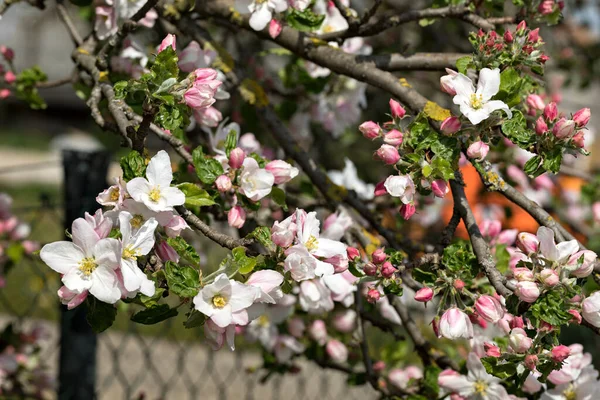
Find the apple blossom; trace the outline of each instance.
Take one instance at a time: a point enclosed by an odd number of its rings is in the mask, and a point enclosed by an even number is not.
[[[478,315],[488,322],[495,323],[499,321],[503,317],[504,313],[502,306],[498,300],[491,296],[487,295],[482,295],[476,300],[475,305]]]
[[[275,178],[273,174],[265,169],[260,168],[257,161],[253,158],[249,157],[244,159],[242,166],[242,171],[240,175],[240,192],[253,201],[257,201],[269,195],[275,182]]]
[[[450,135],[457,132],[461,129],[461,124],[459,118],[454,116],[453,116],[446,118],[442,123],[440,127],[442,133],[446,135]]]
[[[398,146],[402,144],[403,138],[403,133],[395,129],[392,130],[384,134],[383,141],[387,144],[393,146]]]
[[[178,65],[180,70],[184,72],[191,72],[198,68],[206,68],[210,66],[217,57],[217,53],[213,50],[203,50],[198,42],[192,40],[188,45],[179,55],[179,60]]]
[[[389,104],[391,112],[393,118],[402,118],[406,114],[406,110],[396,101],[390,98],[389,103]]]
[[[545,108],[545,104],[543,100],[539,95],[535,94],[532,94],[527,96],[526,101],[527,104],[530,108],[538,110],[542,110]]]
[[[328,171],[328,177],[337,185],[344,186],[346,189],[355,191],[360,199],[365,200],[371,200],[374,196],[374,185],[366,183],[360,179],[355,164],[349,159],[345,157],[344,163],[345,165],[343,171]]]
[[[417,301],[421,302],[425,302],[425,303],[429,301],[433,298],[434,293],[432,289],[428,287],[426,287],[419,289],[415,294],[414,299]]]
[[[558,114],[557,104],[554,102],[549,102],[544,109],[543,114],[547,121],[551,122],[555,120],[557,118]]]
[[[245,223],[246,219],[246,213],[244,209],[240,206],[236,205],[230,209],[227,213],[227,218],[229,226],[238,229],[242,228]]]
[[[398,150],[393,145],[383,144],[376,152],[376,156],[387,165],[394,165],[400,160],[400,156]]]
[[[591,112],[589,108],[583,108],[579,110],[573,115],[573,121],[576,123],[577,127],[583,127],[587,125],[591,117]]]
[[[543,284],[550,287],[556,286],[559,282],[559,277],[557,272],[556,271],[549,268],[544,268],[540,273],[540,278]]]
[[[539,248],[539,241],[536,235],[526,232],[522,232],[517,235],[517,241],[516,243],[520,250],[527,254],[536,253]]]
[[[69,310],[70,310],[80,305],[87,297],[89,292],[86,290],[82,292],[74,291],[70,290],[65,286],[61,286],[63,287],[59,288],[57,293],[62,305],[66,305]]]
[[[567,262],[567,268],[571,271],[571,275],[580,278],[584,278],[590,275],[593,271],[597,256],[593,251],[588,250],[584,250],[576,253],[571,256]]]
[[[497,358],[501,356],[501,351],[499,347],[492,343],[486,343],[488,342],[484,343],[484,347],[486,355],[491,357],[495,357]]]
[[[454,79],[458,74],[459,73],[448,68],[446,69],[447,75],[442,76],[440,79],[440,84],[442,91],[450,95],[455,96],[457,93],[454,87]]]
[[[467,152],[468,157],[476,159],[481,162],[487,155],[489,151],[489,145],[481,141],[477,141],[469,145]]]
[[[574,133],[576,128],[576,123],[572,120],[568,120],[564,118],[560,118],[553,127],[552,132],[554,136],[560,139],[567,138],[571,137]]]
[[[548,126],[544,120],[542,116],[541,116],[536,120],[535,125],[535,130],[538,135],[541,135],[548,131]]]
[[[353,247],[349,246],[347,248],[347,256],[349,260],[353,260],[360,257],[360,253],[358,249],[357,249]]]
[[[242,167],[244,160],[245,162],[246,155],[243,149],[236,147],[236,148],[232,149],[229,156],[229,164],[231,168],[236,169]]]
[[[433,193],[436,197],[441,198],[445,197],[449,192],[450,188],[448,184],[445,180],[441,179],[435,179],[431,184],[431,188],[433,192]]]
[[[531,346],[533,342],[533,339],[529,338],[524,330],[520,328],[515,328],[510,331],[509,337],[509,343],[514,352],[523,353],[527,351]]]
[[[409,175],[392,175],[387,178],[384,183],[384,187],[389,194],[394,197],[399,197],[403,204],[407,204],[411,203],[415,194],[416,189],[414,183]]]
[[[415,213],[416,212],[416,208],[414,204],[410,203],[408,204],[403,204],[400,208],[400,214],[404,220],[409,220]]]
[[[383,248],[378,248],[372,253],[371,258],[371,260],[376,264],[380,264],[386,261],[387,257],[387,256]]]
[[[293,317],[295,318],[290,319],[287,324],[288,332],[293,336],[297,338],[301,338],[304,334],[305,329],[306,331],[306,326],[304,322],[301,318],[297,317]]]
[[[373,140],[373,139],[378,138],[381,134],[381,129],[378,124],[372,121],[367,121],[362,123],[359,127],[359,129],[365,138]]]
[[[531,303],[535,302],[540,295],[540,289],[535,282],[527,281],[519,281],[516,286],[515,293],[521,301],[523,301],[527,303]]]
[[[210,127],[217,127],[219,123],[223,118],[221,112],[213,106],[206,106],[208,107],[195,108],[193,111],[194,120],[199,124],[203,126]],[[208,102],[212,102],[212,99],[205,103],[205,100],[199,100],[199,102],[194,104],[207,104]],[[193,93],[198,94],[195,88]],[[190,90],[188,90],[187,94],[191,94]],[[196,97],[194,101],[198,101],[198,98]],[[191,102],[188,106],[192,107]]]
[[[342,209],[338,212],[330,214],[324,222],[323,229],[320,236],[324,238],[339,241],[344,235],[347,229],[352,225],[353,221],[352,217],[348,213],[345,209]]]
[[[279,13],[285,11],[288,6],[287,0],[236,0],[236,8],[242,13],[246,13],[250,12],[252,14],[249,21],[249,24],[252,29],[256,31],[262,31],[269,23],[271,21],[273,12]]]
[[[563,361],[569,357],[571,351],[569,347],[562,345],[557,345],[559,346],[554,346],[551,351],[552,357],[552,359],[556,362],[562,363]]]
[[[266,170],[273,174],[275,184],[281,184],[286,183],[297,176],[299,172],[299,170],[286,162],[281,160],[275,160],[266,164],[265,167]]]
[[[378,289],[372,288],[367,291],[367,293],[366,298],[369,303],[375,303],[381,298],[381,294]]]
[[[274,347],[274,352],[277,362],[282,363],[286,363],[290,361],[292,357],[296,354],[300,354],[305,351],[305,346],[293,337],[286,335],[280,335],[276,340]]]
[[[230,178],[226,175],[220,175],[215,181],[215,185],[218,191],[222,192],[226,192],[232,189],[232,183]]]
[[[332,299],[330,290],[318,279],[301,281],[300,286],[299,302],[302,309],[312,314],[319,314],[328,311],[330,311],[335,307]]]
[[[356,323],[357,315],[356,311],[351,309],[348,309],[338,312],[333,315],[332,324],[335,329],[340,332],[344,333],[348,333],[353,332],[356,327]]]
[[[161,241],[156,247],[156,253],[163,262],[170,261],[177,263],[179,262],[180,258],[179,254],[165,241]]]
[[[397,270],[396,269],[391,263],[386,261],[382,266],[381,271],[382,276],[385,278],[391,278]]]
[[[577,240],[566,241],[556,244],[554,240],[554,232],[548,228],[543,226],[537,229],[537,238],[539,241],[539,250],[544,258],[559,265],[564,265],[568,260],[571,255],[579,250],[579,245]]]
[[[593,293],[582,302],[582,315],[585,320],[592,325],[596,327],[600,327],[600,290]]]
[[[176,39],[175,35],[171,34],[167,34],[167,35],[162,41],[157,51],[159,53],[166,49],[168,47],[172,47],[173,50],[176,50]]]
[[[295,222],[295,215],[293,215],[282,221],[275,221],[271,230],[271,238],[274,243],[278,246],[283,247],[289,247],[293,242],[296,236],[296,232],[297,226]]]
[[[457,339],[462,338],[469,339],[473,337],[473,327],[469,318],[464,312],[457,308],[453,307],[445,311],[441,318],[439,325],[439,331],[441,336],[450,339]]]
[[[7,71],[4,75],[4,79],[7,84],[11,84],[15,82],[16,80],[17,79],[15,74],[11,71]]]
[[[279,36],[283,28],[283,24],[279,21],[275,19],[272,19],[269,24],[269,33],[270,37],[274,39]]]
[[[469,400],[486,399],[509,400],[509,396],[504,387],[500,384],[501,380],[487,373],[477,354],[470,353],[467,359],[467,363],[468,375],[466,376],[455,374],[453,370],[452,373],[440,374],[438,381],[439,385],[450,392],[455,393]]]
[[[328,336],[326,326],[324,320],[317,319],[312,322],[309,326],[307,331],[309,336],[314,340],[320,345],[322,346],[326,344]]]
[[[334,339],[332,339],[327,342],[326,347],[326,351],[328,355],[334,362],[339,363],[345,363],[348,358],[348,350],[346,346],[341,342]]]

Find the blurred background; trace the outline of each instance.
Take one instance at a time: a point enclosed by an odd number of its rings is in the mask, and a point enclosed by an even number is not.
[[[282,398],[315,399],[376,398],[367,386],[353,387],[346,385],[344,374],[322,370],[311,364],[301,364],[299,374],[265,380],[264,373],[255,371],[262,363],[261,351],[249,343],[238,343],[239,347],[233,354],[226,349],[216,352],[202,345],[202,329],[183,329],[184,315],[153,326],[144,326],[128,321],[127,304],[119,304],[122,309],[113,328],[97,337],[95,389],[98,399],[278,399]],[[0,101],[0,191],[12,197],[11,214],[29,228],[27,239],[43,244],[62,239],[69,223],[64,220],[95,209],[83,187],[103,186],[120,174],[118,158],[126,153],[115,134],[100,131],[95,125],[84,102],[70,84],[40,91],[49,106],[44,110],[32,110],[24,103],[11,98]],[[62,344],[66,353],[84,351],[96,340],[86,329],[85,321],[73,320],[61,313],[56,293],[60,285],[59,276],[31,255],[0,251],[0,332],[13,323],[15,328],[35,335],[41,345],[39,358],[49,367],[39,378],[47,380],[48,389],[39,398],[58,398],[53,389],[59,387],[60,330],[65,329],[68,340]],[[589,158],[571,161],[574,168],[594,174],[600,166],[600,140],[594,141],[595,128],[600,122],[599,62],[600,58],[600,12],[597,1],[569,1],[564,10],[566,18],[552,35],[542,30],[555,72],[545,77],[549,96],[556,95],[562,112],[573,112],[583,107],[591,107],[592,115],[586,146],[593,153]],[[51,81],[68,77],[74,67],[70,57],[73,45],[58,18],[53,2],[48,2],[46,10],[41,11],[25,4],[16,4],[0,19],[0,44],[14,48],[17,71],[38,64]],[[465,37],[470,28],[460,23],[443,21],[429,27],[408,24],[368,40],[375,52],[471,52]],[[343,160],[327,156],[335,149],[341,149],[353,159],[363,180],[374,184],[385,174],[372,159],[356,129],[349,129],[336,139],[315,128],[314,136],[324,144],[311,149],[328,169],[343,169]],[[439,71],[401,75],[432,99],[447,105],[449,99],[438,90]],[[216,268],[225,253],[198,236],[190,235],[186,239],[194,244],[208,270]],[[366,92],[369,105],[361,120],[381,120],[389,98],[369,87]],[[92,7],[69,7],[82,33],[91,31]],[[600,359],[600,349],[587,331],[566,332],[569,342],[581,342]],[[570,191],[576,196],[583,182],[571,178],[551,196],[561,197]],[[405,10],[415,6],[415,2],[394,0],[387,2],[390,7]],[[535,230],[530,222],[513,220],[510,224],[524,230]],[[64,168],[82,170],[65,181]],[[366,6],[362,1],[352,1],[353,7],[360,11]],[[161,143],[150,140],[149,147],[154,150],[161,148]],[[78,398],[63,392],[61,399]],[[432,215],[438,216],[445,212],[439,207]],[[234,110],[224,108],[223,115],[230,115]],[[261,141],[264,133],[253,131]],[[585,218],[576,214],[571,219]],[[421,7],[428,3],[417,1]],[[5,333],[0,340],[8,340]]]

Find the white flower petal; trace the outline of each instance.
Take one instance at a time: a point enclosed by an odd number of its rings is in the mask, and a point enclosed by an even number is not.
[[[262,31],[269,23],[272,18],[272,14],[270,9],[268,8],[267,3],[262,3],[264,4],[259,5],[257,9],[253,13],[250,19],[249,24],[253,30],[258,31]]]
[[[483,108],[490,114],[495,111],[497,110],[501,110],[505,111],[509,119],[512,118],[512,113],[507,104],[499,100],[491,100],[484,104]]]
[[[179,189],[175,187],[166,187],[161,189],[161,195],[166,198],[166,202],[168,206],[177,206],[185,204],[185,194]]]
[[[77,269],[73,269],[65,274],[62,278],[63,283],[69,290],[81,293],[82,292],[89,289],[92,285],[92,279],[82,279],[82,273]]]
[[[152,189],[152,185],[144,178],[139,177],[131,180],[127,183],[127,190],[130,195],[135,201],[144,203],[144,196],[147,200],[148,195]]]
[[[46,244],[42,249],[40,253],[41,258],[50,268],[59,273],[66,274],[73,269],[77,268],[79,263],[85,256],[82,249],[71,242],[63,241]]]
[[[134,236],[133,248],[139,251],[140,255],[146,255],[150,252],[153,247],[155,242],[154,233],[158,225],[157,219],[151,218],[146,221],[142,227],[138,230]]]
[[[146,176],[151,185],[156,186],[167,187],[170,185],[173,178],[170,158],[166,151],[161,150],[150,160],[146,172]]]
[[[219,327],[224,328],[231,324],[232,320],[231,305],[227,305],[221,309],[216,309],[211,317],[212,321]]]
[[[555,243],[554,236],[554,232],[550,229],[543,226],[538,229],[537,233],[537,237],[540,243],[539,247],[540,251],[545,258],[551,261],[558,261],[559,257],[559,253]]]
[[[99,300],[111,304],[116,303],[121,297],[121,292],[118,286],[118,279],[114,270],[103,267],[98,267],[92,274],[92,284],[89,290],[91,294]]]
[[[99,266],[104,266],[110,269],[114,269],[118,268],[120,264],[121,254],[121,244],[118,239],[110,238],[106,238],[99,241],[94,248],[93,252],[96,262]]]
[[[482,95],[484,103],[485,102],[489,101],[492,97],[498,93],[500,85],[500,70],[497,68],[492,70],[488,68],[484,68],[480,71],[479,75],[477,87],[477,94]]]
[[[456,92],[456,96],[465,98],[470,100],[471,95],[475,93],[475,88],[473,84],[472,80],[463,74],[459,73],[454,78],[452,82],[454,88]]]
[[[86,257],[90,257],[92,255],[92,251],[95,245],[100,239],[98,235],[93,228],[85,219],[81,218],[77,218],[72,225],[72,231],[73,243],[82,249],[86,256]]]

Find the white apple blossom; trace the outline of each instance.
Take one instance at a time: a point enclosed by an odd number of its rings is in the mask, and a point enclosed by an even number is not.
[[[284,269],[286,272],[290,272],[292,279],[299,282],[305,280],[314,278],[320,276],[331,275],[334,271],[333,265],[322,261],[312,256],[306,248],[300,245],[296,245],[287,250],[285,254],[287,256],[284,262]]]
[[[467,360],[468,376],[460,375],[448,375],[440,376],[438,383],[443,388],[459,395],[468,400],[479,400],[483,399],[492,400],[511,400],[505,388],[500,384],[501,380],[487,373],[477,354],[470,353]]]
[[[191,228],[189,226],[181,216],[173,214],[171,211],[164,211],[156,212],[151,210],[142,203],[137,202],[132,199],[126,199],[120,208],[110,212],[112,217],[117,220],[119,211],[127,211],[133,216],[131,223],[134,232],[142,226],[147,221],[151,218],[155,218],[159,225],[165,229],[167,236],[172,237],[176,237],[180,235],[181,231]]]
[[[147,296],[152,297],[155,292],[155,285],[138,266],[137,262],[137,258],[148,254],[152,249],[155,243],[154,236],[154,232],[159,223],[153,218],[148,219],[134,234],[131,224],[133,217],[130,213],[124,211],[119,214],[120,226],[122,237],[121,270],[122,273],[124,286],[128,292],[136,292],[138,291]]]
[[[577,240],[572,240],[563,242],[556,244],[554,238],[554,233],[551,229],[542,226],[538,228],[537,235],[539,242],[539,249],[543,257],[549,261],[556,263],[558,265],[565,265],[572,254],[576,253],[580,249]]]
[[[248,24],[256,31],[262,31],[269,23],[271,21],[273,12],[282,12],[287,9],[288,5],[286,0],[236,0],[236,7],[239,12],[244,13],[253,13]]]
[[[257,201],[270,194],[275,179],[273,174],[266,170],[259,167],[258,163],[253,157],[247,157],[244,159],[242,171],[240,177],[240,192],[253,201]]]
[[[127,190],[133,199],[144,204],[151,210],[156,212],[173,210],[174,206],[184,205],[185,200],[185,196],[183,192],[177,188],[170,186],[173,177],[169,155],[164,150],[160,150],[149,162],[146,172],[146,178],[137,177],[131,180],[127,183]]]
[[[480,72],[476,90],[471,79],[463,74],[459,73],[453,77],[451,83],[456,93],[453,99],[454,104],[459,105],[461,113],[466,116],[473,125],[476,125],[489,117],[491,113],[497,110],[504,110],[510,119],[513,115],[507,104],[499,100],[491,100],[492,97],[498,93],[500,86],[500,70],[497,68],[492,70],[484,67]]]
[[[585,368],[575,380],[571,382],[557,385],[555,388],[547,391],[541,395],[540,400],[593,400],[597,398],[598,392],[600,389],[600,382],[597,380],[598,376],[598,372],[591,366]]]
[[[96,197],[96,201],[101,205],[106,206],[118,206],[122,204],[127,194],[126,187],[126,182],[124,182],[120,176],[115,179],[116,184],[111,186],[102,192]]]
[[[414,183],[409,175],[392,175],[387,178],[384,183],[384,186],[389,194],[394,197],[399,197],[403,204],[408,204],[412,203],[415,192],[415,187]]]
[[[303,310],[314,315],[333,310],[334,306],[330,291],[323,283],[320,279],[315,279],[311,280],[305,280],[300,284],[299,303]]]
[[[341,303],[347,307],[351,306],[354,302],[354,293],[357,289],[357,286],[352,283],[357,279],[348,271],[344,271],[344,272],[328,276],[324,276],[322,279],[323,282],[331,292],[333,301],[336,301]]]
[[[118,240],[110,238],[101,239],[88,222],[82,218],[78,218],[73,223],[72,228],[73,242],[61,241],[48,244],[43,247],[40,253],[41,259],[51,268],[57,272],[63,274],[62,281],[66,288],[73,292],[80,293],[88,291],[95,297],[104,302],[113,304],[121,298],[121,293],[116,272],[120,264],[120,244]]]
[[[343,186],[349,190],[354,190],[361,199],[366,200],[371,200],[374,196],[374,185],[366,183],[359,178],[356,167],[350,159],[346,158],[344,169],[340,171],[333,170],[328,172],[329,177],[336,185]]]

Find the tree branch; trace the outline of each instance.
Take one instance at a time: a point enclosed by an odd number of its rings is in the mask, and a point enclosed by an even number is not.
[[[388,54],[365,56],[356,56],[356,62],[372,62],[379,69],[385,71],[399,71],[416,70],[423,71],[428,70],[432,71],[443,70],[447,68],[454,68],[458,59],[468,55],[460,53],[417,53],[406,57],[400,54],[395,53]]]
[[[72,20],[66,8],[62,3],[62,1],[58,1],[56,5],[57,13],[58,11],[59,16],[66,27],[73,41],[77,46],[81,46],[83,41]]]

